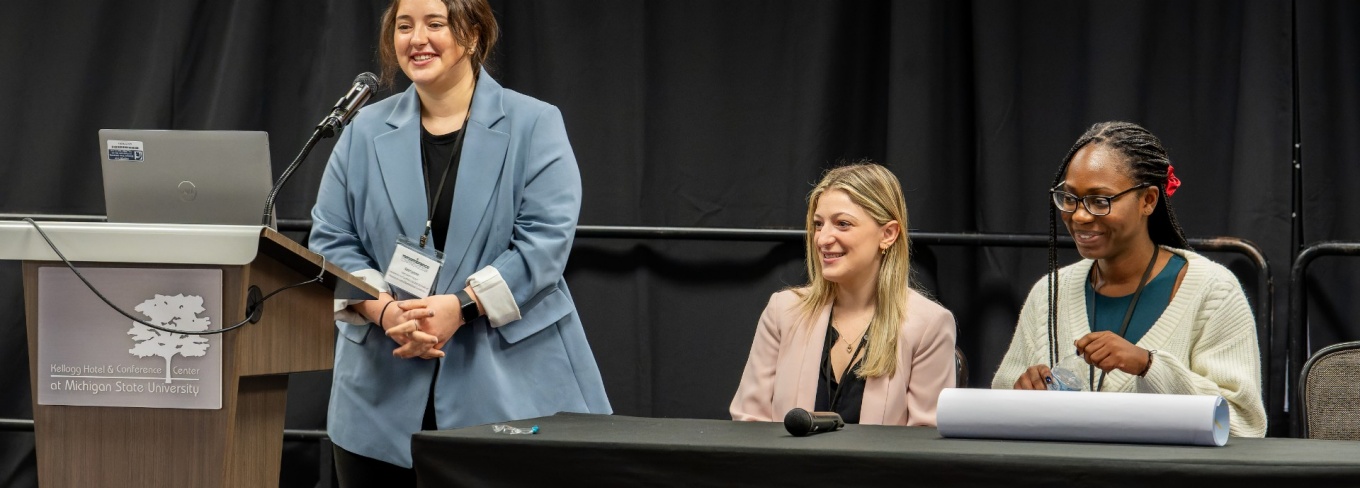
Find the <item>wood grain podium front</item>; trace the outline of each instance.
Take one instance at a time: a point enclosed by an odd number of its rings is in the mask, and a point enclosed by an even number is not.
[[[356,298],[376,296],[377,291],[268,227],[47,222],[39,224],[65,256],[81,268],[213,269],[221,271],[221,323],[234,324],[244,319],[249,290],[253,285],[265,293],[316,277],[325,266],[323,281],[283,291],[266,301],[258,322],[221,334],[221,409],[146,408],[39,404],[39,272],[44,267],[66,267],[27,222],[4,222],[0,224],[0,259],[22,260],[39,482],[42,487],[152,487],[156,486],[247,487],[278,486],[289,373],[330,369],[333,365],[335,333],[332,302],[337,295]]]

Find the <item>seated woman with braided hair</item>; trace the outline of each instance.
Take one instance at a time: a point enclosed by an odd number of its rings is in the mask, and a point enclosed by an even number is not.
[[[1220,395],[1229,402],[1232,436],[1264,437],[1267,423],[1261,393],[1259,350],[1253,314],[1237,279],[1228,269],[1189,250],[1169,200],[1180,184],[1161,142],[1143,127],[1127,122],[1106,122],[1093,125],[1071,148],[1055,176],[1050,213],[1049,273],[1034,286],[1020,314],[1015,335],[993,381],[993,388],[1044,389],[1055,380],[1050,370],[1056,365],[1090,378],[1087,389],[1098,391]],[[1056,214],[1061,216],[1083,260],[1056,271]]]

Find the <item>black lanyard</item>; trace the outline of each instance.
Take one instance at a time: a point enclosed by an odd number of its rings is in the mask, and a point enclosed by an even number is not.
[[[835,412],[843,393],[845,382],[844,374],[837,380],[830,360],[831,350],[835,343],[828,334],[824,340],[824,349],[825,357],[823,373],[829,378],[836,379],[837,384],[834,391],[828,388],[828,410]],[[865,334],[861,334],[861,339],[851,356],[845,372],[851,371],[858,365],[855,361],[867,344],[867,327]],[[828,330],[833,329],[834,307],[828,318]],[[836,331],[838,338],[841,332]],[[862,363],[862,357],[858,363]]]
[[[1131,302],[1128,307],[1118,334],[1121,338],[1125,336],[1132,317],[1142,293],[1154,267],[1160,251],[1160,246],[1154,245],[1154,252],[1137,286]],[[1088,299],[1088,326],[1094,327],[1095,323],[1095,313],[1094,304],[1096,291],[1092,287],[1092,292]],[[1101,391],[1106,372],[1102,371],[1098,384],[1094,380],[1094,365],[1089,365],[1088,384],[1096,384],[1095,391]]]
[[[476,83],[474,82],[472,97],[469,98],[469,104],[466,115],[455,141],[449,161],[443,171],[439,180],[439,184],[434,194],[429,196],[430,183],[428,178],[424,178],[425,189],[428,200],[427,219],[424,230],[419,240],[420,247],[424,248],[432,229],[432,224],[437,206],[441,197],[451,169],[460,163],[463,145],[472,109],[472,101],[475,97]]]

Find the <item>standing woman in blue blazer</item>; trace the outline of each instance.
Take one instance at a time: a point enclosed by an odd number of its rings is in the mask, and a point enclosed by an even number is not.
[[[554,106],[501,87],[481,66],[497,38],[497,23],[486,0],[394,0],[383,15],[379,51],[384,82],[391,83],[398,68],[414,83],[407,90],[364,108],[339,138],[327,166],[312,215],[311,249],[383,291],[376,301],[337,301],[337,343],[328,421],[341,486],[414,485],[410,436],[415,432],[538,417],[560,412],[612,413],[603,384],[572,299],[562,275],[571,248],[581,201],[581,180],[560,112]]]

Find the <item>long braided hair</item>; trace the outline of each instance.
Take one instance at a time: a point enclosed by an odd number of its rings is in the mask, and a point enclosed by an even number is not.
[[[1172,174],[1170,161],[1166,151],[1157,137],[1141,126],[1129,122],[1112,121],[1094,124],[1076,141],[1062,161],[1050,188],[1056,187],[1062,183],[1071,160],[1080,150],[1089,145],[1098,145],[1122,155],[1127,167],[1127,175],[1136,183],[1157,187],[1160,197],[1147,223],[1149,235],[1154,244],[1183,249],[1189,248],[1166,192],[1169,178]],[[1050,200],[1048,206],[1049,212],[1048,273],[1048,320],[1050,367],[1056,366],[1058,359],[1056,340],[1057,333],[1058,273],[1056,254],[1057,210]]]

